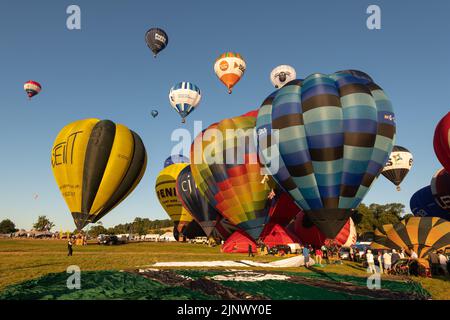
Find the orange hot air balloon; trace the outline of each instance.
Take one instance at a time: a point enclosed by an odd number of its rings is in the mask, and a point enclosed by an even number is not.
[[[230,52],[226,52],[221,55],[217,58],[214,66],[214,70],[216,74],[221,81],[228,89],[228,93],[231,94],[233,86],[240,80],[244,73],[246,68],[246,64],[241,55],[237,53]]]

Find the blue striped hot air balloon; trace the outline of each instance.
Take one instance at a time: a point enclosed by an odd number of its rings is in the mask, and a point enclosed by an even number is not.
[[[189,82],[180,82],[175,85],[170,89],[169,96],[169,100],[172,107],[178,112],[182,119],[182,123],[184,123],[186,118],[195,108],[199,103],[201,99],[201,91],[196,85]]]
[[[294,80],[266,98],[259,110],[256,126],[257,130],[259,154],[266,168],[280,186],[287,191],[315,225],[329,238],[334,238],[360,203],[383,168],[393,147],[395,135],[394,113],[390,102],[380,87],[365,73],[353,70],[337,72],[331,75],[313,74],[303,80]]]

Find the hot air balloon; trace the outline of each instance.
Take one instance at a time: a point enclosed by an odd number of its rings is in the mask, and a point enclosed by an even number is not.
[[[141,139],[137,134],[121,124],[116,124],[108,120],[86,119],[73,122],[64,127],[59,133],[54,142],[51,154],[51,164],[54,176],[61,193],[65,200],[71,212],[78,230],[80,230],[90,222],[95,223],[127,197],[139,183],[145,171],[147,159],[146,151]]]
[[[409,253],[411,248],[416,252],[419,258],[425,258],[428,253],[442,249],[450,246],[450,222],[436,217],[412,217],[394,225],[383,225],[382,230],[376,230],[375,234],[375,238],[370,247],[376,249],[394,249],[398,250],[405,249]]]
[[[24,84],[24,89],[26,92],[29,98],[30,99],[41,91],[42,87],[41,87],[40,83],[30,80]]]
[[[440,207],[450,213],[450,174],[443,168],[436,172],[431,181],[430,185],[433,196],[436,202]]]
[[[450,172],[450,111],[441,119],[437,126],[435,130],[433,143],[435,152],[438,159],[447,172]]]
[[[186,157],[180,154],[174,154],[167,158],[164,162],[164,168],[170,165],[177,163],[184,163],[189,164],[190,162],[189,158]]]
[[[189,164],[183,163],[176,163],[166,167],[158,174],[155,185],[155,189],[159,202],[174,223],[174,225],[178,233],[182,233],[187,224],[193,220],[193,219],[189,212],[185,209],[183,207],[177,196],[176,189],[176,181],[180,172]]]
[[[198,223],[204,231],[204,232],[208,238],[210,236],[216,225],[218,217],[220,214],[208,201],[205,197],[201,195],[193,178],[190,166],[187,166],[179,173],[176,186],[177,194],[183,206],[192,216]]]
[[[234,232],[238,230],[238,228],[227,219],[222,217],[220,214],[217,218],[216,226],[212,232],[211,236],[212,236],[221,240],[227,240]]]
[[[294,68],[288,65],[279,65],[272,70],[270,75],[270,79],[275,88],[281,88],[287,83],[291,81],[296,79],[296,72]]]
[[[336,244],[340,246],[349,247],[356,244],[357,236],[356,229],[353,221],[350,217],[334,239],[329,239],[307,218],[303,212],[300,212],[295,219],[288,228],[292,232],[296,235],[303,244],[309,244],[315,247],[320,247],[325,244],[331,240],[334,240]]]
[[[263,163],[278,184],[289,193],[315,225],[330,239],[335,238],[366,194],[381,171],[392,149],[395,132],[394,114],[391,104],[381,88],[373,82],[367,74],[359,71],[341,71],[330,75],[312,74],[304,80],[294,80],[268,97],[260,108],[256,125],[259,153]]]
[[[152,51],[155,58],[157,54],[161,51],[168,45],[169,39],[165,31],[159,28],[151,28],[146,32],[145,36],[145,40],[147,44],[147,45],[151,50]]]
[[[154,118],[158,116],[159,112],[156,110],[152,110],[151,113],[152,117]]]
[[[210,204],[220,212],[222,216],[226,218],[233,224],[244,231],[251,237],[257,240],[269,218],[269,212],[273,200],[268,199],[273,187],[268,181],[262,182],[261,166],[258,161],[254,142],[253,131],[255,124],[255,118],[249,116],[245,117],[242,116],[223,120],[207,128],[204,132],[197,136],[191,148],[191,171],[201,195],[207,198]]]
[[[427,186],[420,189],[414,193],[410,200],[410,207],[412,212],[415,216],[424,217],[437,217],[446,219],[450,219],[450,211],[444,209],[439,206],[433,194],[430,186]]]
[[[413,157],[411,153],[405,148],[400,146],[394,146],[388,160],[383,169],[381,173],[390,181],[397,187],[397,191],[400,191],[400,184],[406,176],[410,170],[412,166],[413,162]]]
[[[226,52],[219,56],[216,60],[214,66],[214,70],[217,76],[220,80],[228,89],[228,93],[231,94],[234,86],[242,77],[244,73],[246,68],[246,64],[241,55],[237,53],[230,52]]]
[[[196,85],[189,82],[181,82],[171,87],[169,94],[169,100],[171,105],[179,114],[182,118],[182,123],[185,123],[185,118],[196,108],[199,103],[201,99],[201,94],[200,90]]]

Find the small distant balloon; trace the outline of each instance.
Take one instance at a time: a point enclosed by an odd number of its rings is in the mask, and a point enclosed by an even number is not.
[[[33,196],[34,200],[36,200],[40,197],[39,196],[38,194],[34,194]]]
[[[29,80],[24,85],[24,89],[26,92],[29,98],[30,99],[41,91],[42,87],[39,83],[35,81]]]
[[[156,110],[152,110],[151,113],[152,117],[154,118],[158,116],[159,112]]]

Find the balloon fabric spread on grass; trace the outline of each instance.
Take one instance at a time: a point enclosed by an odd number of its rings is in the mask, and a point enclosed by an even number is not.
[[[61,193],[72,214],[76,226],[79,231],[89,223],[94,223],[98,221],[122,201],[133,191],[140,181],[146,169],[147,157],[145,148],[139,135],[120,124],[116,124],[108,120],[87,119],[74,122],[64,127],[59,133],[54,142],[51,154],[51,165],[54,176]]]
[[[375,249],[394,249],[399,250],[403,249],[408,252],[411,247],[416,252],[419,258],[425,258],[429,252],[445,248],[450,246],[450,222],[443,219],[432,217],[412,217],[394,225],[384,225],[381,230],[376,230],[374,240],[370,246]]]
[[[209,127],[202,133],[196,137],[191,148],[191,168],[194,179],[202,196],[206,197],[210,204],[220,212],[222,216],[226,218],[233,224],[244,231],[255,240],[257,240],[269,218],[269,213],[272,201],[269,196],[273,188],[268,181],[264,181],[261,172],[261,166],[257,160],[256,148],[254,144],[253,130],[255,125],[255,118],[251,116],[241,116],[223,120]]]
[[[277,183],[288,192],[316,226],[329,238],[334,238],[348,220],[353,210],[359,205],[384,166],[394,144],[395,130],[394,114],[390,101],[379,86],[365,73],[352,70],[326,75],[317,73],[311,75],[304,80],[294,80],[266,98],[259,110],[256,127],[258,138],[259,155]]]
[[[33,280],[29,280],[6,288],[0,293],[0,300],[102,300],[106,299],[139,300],[216,300],[221,298],[216,295],[202,289],[202,286],[195,286],[194,290],[169,281],[165,282],[152,280],[135,273],[112,271],[83,271],[81,290],[72,290],[67,288],[67,272],[49,274]],[[268,273],[258,271],[254,272],[248,272],[185,270],[177,270],[172,273],[190,281],[201,281],[205,279],[212,279],[215,286],[224,286],[243,294],[264,297],[268,299],[291,300],[313,300],[336,299],[341,300],[380,299],[390,299],[385,297],[372,297],[356,294],[351,290],[333,290],[314,283],[321,280],[326,280],[332,283],[350,283],[356,288],[365,288],[367,284],[367,277],[343,276],[330,273],[325,274],[317,273],[272,272]],[[412,281],[406,282],[383,280],[383,288],[391,293],[402,294],[406,297],[420,299],[429,298],[429,294],[420,285]],[[225,279],[238,277],[240,274],[242,278],[259,278],[265,275],[274,279],[281,278],[285,280],[240,281],[214,280],[220,276]],[[290,281],[289,277],[299,277],[308,281],[311,285]]]

